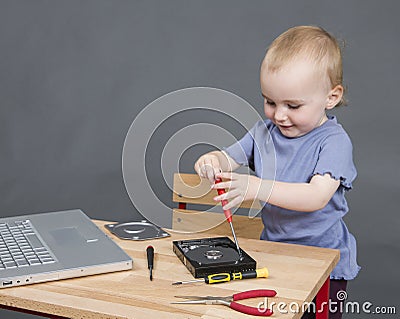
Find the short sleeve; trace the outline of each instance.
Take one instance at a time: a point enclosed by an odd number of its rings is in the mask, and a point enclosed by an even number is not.
[[[352,183],[357,175],[356,169],[354,164],[352,155],[353,149],[351,141],[346,133],[329,135],[322,143],[320,148],[318,160],[312,176],[319,175],[330,174],[335,180],[339,180],[342,186],[349,190],[353,188]]]
[[[226,153],[240,165],[249,166],[254,171],[254,137],[255,125],[251,130],[244,135],[240,140],[230,146],[223,149]]]

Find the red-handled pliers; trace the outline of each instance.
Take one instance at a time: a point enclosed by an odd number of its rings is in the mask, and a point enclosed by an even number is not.
[[[173,302],[173,304],[202,304],[215,305],[215,304],[227,306],[239,312],[251,315],[258,316],[270,316],[273,314],[272,310],[263,308],[259,308],[247,306],[234,301],[242,300],[259,297],[272,297],[276,296],[276,291],[267,289],[258,289],[256,290],[251,290],[238,293],[232,295],[227,297],[201,296],[174,296],[177,298],[192,299],[190,300],[177,302]]]

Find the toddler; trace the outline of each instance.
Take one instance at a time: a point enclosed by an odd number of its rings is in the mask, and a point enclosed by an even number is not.
[[[360,268],[356,261],[356,242],[343,221],[343,216],[349,211],[345,198],[345,192],[351,189],[357,173],[353,161],[351,140],[335,116],[327,115],[326,111],[343,104],[342,63],[341,51],[336,39],[322,28],[311,26],[299,26],[290,29],[282,34],[272,42],[261,65],[260,79],[266,120],[257,122],[254,126],[241,140],[221,151],[210,152],[200,157],[195,164],[195,169],[200,177],[209,179],[212,184],[216,178],[229,179],[212,187],[229,189],[226,193],[214,198],[217,202],[225,199],[230,202],[223,207],[228,209],[238,205],[244,200],[252,200],[257,199],[265,203],[261,215],[264,226],[260,238],[264,240],[340,249],[340,261],[331,273],[330,296],[332,301],[338,301],[336,297],[338,291],[346,289],[347,281],[355,278]],[[231,173],[242,165],[248,166],[255,171],[255,175]],[[330,318],[341,318],[341,312],[330,313]],[[312,318],[314,314],[306,313],[302,318]]]

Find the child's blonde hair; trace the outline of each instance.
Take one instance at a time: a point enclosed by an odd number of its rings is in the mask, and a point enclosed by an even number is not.
[[[278,71],[283,66],[289,62],[293,61],[300,56],[305,57],[313,61],[320,70],[326,71],[330,81],[331,89],[339,85],[343,86],[342,54],[337,39],[320,27],[312,26],[297,26],[287,30],[275,39],[269,47],[263,62],[263,66],[265,66],[272,72]],[[346,104],[343,96],[337,106]]]

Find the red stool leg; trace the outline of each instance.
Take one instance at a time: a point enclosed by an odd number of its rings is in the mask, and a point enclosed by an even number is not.
[[[330,278],[328,277],[323,285],[320,289],[316,296],[316,319],[329,319],[329,296],[330,282]]]
[[[178,208],[181,209],[186,209],[186,203],[180,202],[178,204]]]

